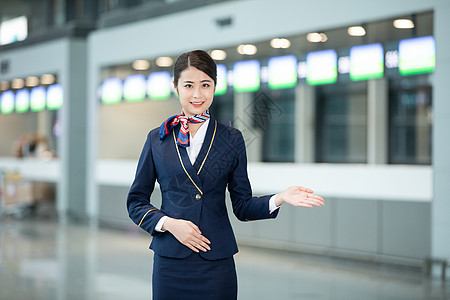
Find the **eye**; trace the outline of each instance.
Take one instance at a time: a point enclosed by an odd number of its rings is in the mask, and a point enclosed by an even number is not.
[[[191,84],[185,84],[184,87],[189,88],[193,87],[192,86]]]
[[[201,86],[205,87],[205,88],[210,86],[210,84],[208,83],[203,83],[203,85]]]

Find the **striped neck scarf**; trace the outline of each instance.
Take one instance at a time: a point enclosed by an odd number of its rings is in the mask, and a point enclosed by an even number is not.
[[[175,115],[170,117],[161,125],[160,130],[160,139],[162,139],[176,126],[181,122],[181,127],[177,137],[177,144],[184,147],[189,147],[190,143],[190,137],[189,132],[188,123],[202,123],[209,119],[210,115],[209,110],[206,110],[204,113],[195,115],[191,117],[186,117],[183,111],[180,115]]]

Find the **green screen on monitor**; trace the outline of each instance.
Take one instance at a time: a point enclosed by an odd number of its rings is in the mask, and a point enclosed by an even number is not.
[[[48,87],[47,92],[47,108],[50,110],[54,110],[58,109],[62,106],[63,102],[63,88],[61,84],[53,84]]]
[[[146,83],[145,76],[140,74],[134,74],[136,75],[131,75],[125,78],[123,88],[123,92],[124,100],[127,102],[138,102],[144,100],[146,96]]]
[[[46,101],[46,92],[44,87],[42,86],[37,86],[39,87],[35,87],[31,90],[30,97],[30,107],[31,111],[35,112],[44,110],[45,109]]]
[[[255,60],[250,60],[246,61],[236,62],[233,67],[233,87],[236,92],[253,92],[259,90],[260,86],[260,65],[259,61]]]
[[[350,76],[351,80],[355,81],[373,79],[378,78],[382,78],[384,73],[384,53],[383,46],[378,43],[374,44],[370,44],[352,47],[350,50]]]
[[[171,89],[172,81],[170,73],[166,71],[162,71],[158,72],[154,72],[149,74],[147,82],[147,93],[151,101],[152,100],[162,100],[170,98],[171,94]]]
[[[410,75],[433,72],[435,68],[435,40],[433,36],[427,36],[423,37],[401,40],[399,43],[399,73],[402,75]]]
[[[1,95],[1,113],[4,114],[9,114],[13,112],[14,110],[14,95],[13,91],[9,90],[4,92]]]
[[[21,89],[16,92],[15,101],[15,111],[18,113],[23,113],[28,112],[30,105],[30,94],[28,90],[29,89]]]
[[[101,86],[101,100],[103,104],[115,104],[121,102],[122,98],[122,91],[123,87],[121,79],[116,77],[117,78],[108,78],[104,80]]]
[[[337,53],[333,50],[329,50],[317,51],[308,53],[306,58],[307,70],[307,75],[306,79],[308,84],[311,85],[329,84],[337,82]]]
[[[290,88],[294,87],[297,83],[297,58],[293,55],[285,55],[287,56],[274,57],[269,59],[268,64],[268,84],[269,88],[274,89],[279,89]]]

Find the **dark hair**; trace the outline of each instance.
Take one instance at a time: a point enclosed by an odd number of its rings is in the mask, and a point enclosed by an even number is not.
[[[215,61],[212,59],[208,53],[202,50],[195,50],[193,51],[187,52],[180,55],[177,59],[174,66],[174,84],[176,88],[178,86],[178,82],[181,72],[190,67],[190,66],[194,67],[203,72],[213,79],[215,86],[217,82],[217,70]]]

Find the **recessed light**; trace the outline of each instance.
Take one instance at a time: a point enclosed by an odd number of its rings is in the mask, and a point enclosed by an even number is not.
[[[398,19],[393,22],[394,27],[400,29],[410,29],[415,27],[414,22],[412,20],[406,19]]]
[[[350,36],[364,36],[366,33],[365,29],[361,26],[350,26],[347,31]]]

